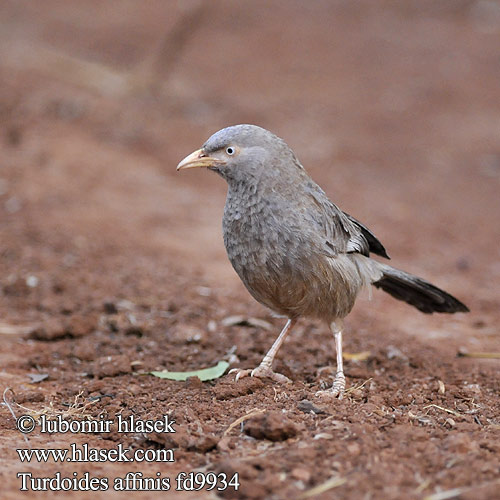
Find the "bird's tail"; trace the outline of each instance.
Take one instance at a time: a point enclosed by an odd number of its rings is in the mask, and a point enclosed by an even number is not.
[[[391,295],[396,299],[404,301],[425,313],[430,313],[437,312],[446,313],[465,312],[469,311],[468,307],[451,295],[435,286],[423,279],[392,267],[378,262],[377,268],[382,272],[382,277],[372,283],[375,287],[380,288]]]

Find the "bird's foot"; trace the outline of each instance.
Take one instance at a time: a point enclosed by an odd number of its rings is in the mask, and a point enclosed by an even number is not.
[[[338,399],[342,401],[345,390],[346,384],[345,374],[341,371],[336,373],[336,374],[332,388],[327,390],[324,390],[316,392],[316,396],[334,398],[338,397]]]
[[[235,381],[248,376],[259,378],[269,378],[277,382],[282,383],[291,383],[292,381],[287,377],[281,374],[274,372],[269,366],[261,364],[254,369],[242,369],[236,368],[232,369],[229,373],[236,373]]]

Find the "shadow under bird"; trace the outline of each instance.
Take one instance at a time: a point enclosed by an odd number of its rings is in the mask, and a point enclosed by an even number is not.
[[[337,371],[333,385],[328,394],[342,398],[345,388],[342,355],[342,324],[363,287],[372,285],[426,313],[440,312],[445,313],[465,312],[469,309],[454,297],[423,279],[372,259],[370,253],[389,259],[384,247],[371,231],[353,217],[339,209],[310,177],[293,152],[284,141],[269,131],[255,125],[236,125],[222,129],[211,136],[200,149],[189,155],[178,164],[177,170],[204,167],[217,173],[228,182],[228,190],[223,219],[223,235],[228,256],[235,270],[250,293],[256,300],[289,320],[259,366],[252,370],[236,369],[236,380],[244,376],[268,377],[278,382],[291,382],[288,378],[271,370],[274,357],[288,334],[300,317],[318,318],[328,323],[334,335],[337,355]]]

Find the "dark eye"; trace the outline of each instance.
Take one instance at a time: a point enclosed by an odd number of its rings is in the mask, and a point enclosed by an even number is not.
[[[225,151],[226,151],[226,154],[231,156],[232,155],[235,153],[235,149],[232,147],[227,147]]]

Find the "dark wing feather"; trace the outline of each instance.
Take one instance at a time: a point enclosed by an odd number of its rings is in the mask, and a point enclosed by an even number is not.
[[[356,219],[347,213],[343,212],[346,217],[360,229],[363,236],[367,242],[369,247],[369,251],[377,255],[381,256],[385,258],[390,259],[390,258],[381,242],[378,239],[369,229]]]
[[[325,250],[327,250],[327,254],[352,253],[359,253],[369,257],[370,252],[384,257],[389,258],[383,246],[380,242],[365,226],[355,219],[342,211],[334,204],[330,201],[322,189],[311,180],[305,185],[305,190],[310,196],[311,206],[311,210],[318,214],[317,220],[321,220],[321,225],[325,238]],[[315,210],[312,210],[314,205]]]

